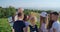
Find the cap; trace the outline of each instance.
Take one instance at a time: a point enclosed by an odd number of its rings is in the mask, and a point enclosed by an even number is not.
[[[57,12],[52,12],[49,14],[59,15],[59,13]]]
[[[47,17],[47,12],[42,12],[40,15],[40,16],[45,17]]]

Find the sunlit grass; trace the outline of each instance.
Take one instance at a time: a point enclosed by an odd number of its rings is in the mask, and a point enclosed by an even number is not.
[[[0,18],[0,32],[11,32],[11,28],[7,19],[8,18]]]

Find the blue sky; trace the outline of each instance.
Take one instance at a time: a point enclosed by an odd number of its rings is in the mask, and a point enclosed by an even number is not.
[[[0,6],[5,7],[12,6],[18,8],[18,7],[29,8],[43,8],[47,9],[48,8],[53,9],[51,8],[58,9],[60,8],[60,0],[0,0]]]

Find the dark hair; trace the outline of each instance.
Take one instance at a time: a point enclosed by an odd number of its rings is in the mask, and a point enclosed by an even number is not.
[[[59,13],[57,12],[53,12],[50,14],[59,15]]]
[[[26,20],[27,16],[28,15],[24,15],[24,19],[22,20]]]
[[[18,17],[22,16],[22,13],[18,13]]]
[[[49,20],[48,26],[47,29],[49,29],[53,26],[51,25],[55,22],[53,20]]]
[[[48,25],[47,29],[50,29],[51,28],[53,23],[54,23],[54,20],[50,19]],[[53,15],[58,15],[60,14],[56,12],[52,12],[51,14],[50,12],[50,15],[55,14]]]

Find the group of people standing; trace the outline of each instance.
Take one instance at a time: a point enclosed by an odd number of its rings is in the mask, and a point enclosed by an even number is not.
[[[37,22],[37,17],[35,16],[30,15],[26,15],[23,13],[24,9],[20,8],[19,8],[17,13],[15,13],[17,14],[12,17],[8,18],[10,24],[12,29],[12,32],[60,32],[60,22],[58,21],[59,15],[59,13],[55,12],[51,12],[48,16],[47,12],[41,12],[40,15],[40,25],[38,29],[36,22]]]

